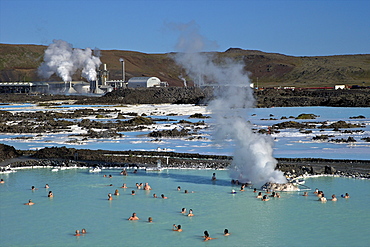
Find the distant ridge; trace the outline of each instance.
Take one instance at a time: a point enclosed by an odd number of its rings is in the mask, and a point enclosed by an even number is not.
[[[217,59],[228,58],[243,62],[245,65],[245,70],[251,72],[250,79],[260,87],[284,86],[301,87],[316,87],[333,86],[336,84],[359,85],[370,86],[370,54],[300,57],[289,56],[276,53],[268,53],[256,50],[245,50],[238,48],[230,48],[223,52],[211,52]],[[159,78],[163,81],[167,81],[170,86],[183,86],[183,81],[178,77],[186,73],[180,68],[168,54],[147,54],[133,51],[113,50],[101,50],[101,62],[106,63],[110,74],[110,79],[116,80],[122,77],[119,59],[124,57],[126,68],[126,78],[141,76],[155,76]],[[0,44],[0,81],[40,81],[36,73],[38,66],[42,63],[44,51],[47,47],[39,45],[22,45]],[[76,80],[81,80],[81,76],[77,74],[73,79]],[[56,76],[52,76],[49,80],[61,80]],[[188,85],[192,85],[191,78],[187,78]]]

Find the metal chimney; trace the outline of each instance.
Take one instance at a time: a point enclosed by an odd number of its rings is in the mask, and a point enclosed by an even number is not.
[[[120,58],[120,60],[122,67],[122,81],[124,84],[125,80],[125,66],[124,59],[122,58]]]

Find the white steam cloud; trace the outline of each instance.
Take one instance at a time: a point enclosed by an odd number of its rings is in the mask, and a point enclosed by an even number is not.
[[[75,48],[69,43],[65,41],[61,40],[54,40],[45,51],[44,56],[44,61],[38,69],[38,74],[43,78],[47,79],[54,74],[55,74],[62,78],[62,80],[66,82],[72,80],[72,75],[76,73],[77,70],[82,70],[82,76],[89,81],[95,81],[97,74],[96,69],[100,66],[101,62],[99,56],[94,56],[92,51],[89,47],[83,50]]]
[[[252,131],[252,126],[247,120],[246,109],[253,107],[255,101],[253,95],[248,75],[244,70],[244,64],[236,62],[232,60],[223,60],[217,59],[209,53],[201,53],[199,48],[204,48],[204,44],[202,36],[194,32],[195,29],[190,22],[189,29],[194,31],[187,31],[184,39],[182,35],[177,46],[183,52],[177,53],[174,57],[175,61],[184,68],[188,74],[198,86],[211,85],[215,87],[215,98],[208,104],[211,110],[215,119],[216,129],[214,136],[218,141],[222,142],[226,139],[232,139],[235,144],[235,149],[233,153],[233,161],[230,167],[230,175],[232,179],[237,179],[241,182],[251,182],[257,186],[262,185],[267,182],[286,183],[286,179],[282,172],[275,169],[277,162],[273,155],[273,142],[270,136],[261,135]],[[181,32],[185,25],[181,25]],[[193,32],[194,36],[188,37]]]

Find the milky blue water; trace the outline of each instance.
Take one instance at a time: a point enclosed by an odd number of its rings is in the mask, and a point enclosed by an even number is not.
[[[308,197],[301,196],[303,192],[283,192],[281,198],[272,198],[266,202],[256,199],[252,189],[247,189],[243,192],[239,191],[239,187],[231,185],[227,170],[165,170],[159,173],[140,170],[137,174],[129,173],[128,177],[119,175],[119,170],[104,170],[99,174],[91,174],[85,169],[68,170],[53,172],[48,169],[28,169],[7,175],[0,175],[6,182],[0,185],[0,246],[7,246],[319,246],[367,246],[370,241],[369,231],[370,227],[370,181],[345,178],[322,177],[306,179],[306,185],[312,189],[319,188],[329,197],[334,193],[339,197],[337,202],[328,201],[325,203],[319,202],[311,189]],[[134,183],[148,182],[152,187],[151,191],[137,190]],[[188,217],[180,213],[183,207],[194,210],[194,217]],[[214,239],[203,243],[202,235],[206,229]],[[87,228],[87,234],[77,237],[73,235],[75,230]],[[183,232],[172,232],[172,224],[182,224]],[[114,193],[115,189],[119,190],[120,196],[114,196],[112,201],[107,200],[107,193]],[[139,221],[127,221],[133,212],[137,213]],[[163,194],[169,199],[152,198],[152,193]],[[226,238],[222,233],[226,227],[232,234]],[[30,198],[36,203],[32,206],[24,205]],[[216,171],[217,180],[213,183],[210,176]],[[350,193],[350,199],[341,198],[340,194]],[[46,197],[50,189],[54,194],[53,198]],[[147,218],[152,216],[154,223],[148,223]],[[128,185],[127,189],[120,188],[124,182]],[[38,189],[34,192],[30,189],[33,184]],[[112,174],[113,178],[104,178],[103,174],[107,175]],[[195,192],[184,194],[184,189]],[[232,189],[237,190],[236,194],[230,194]],[[43,188],[46,183],[51,187],[48,189]],[[137,195],[131,195],[131,190],[135,190]],[[177,186],[181,186],[181,191],[177,191]]]
[[[329,124],[340,120],[356,124],[360,124],[364,127],[346,130],[358,130],[362,132],[343,133],[344,129],[337,131],[330,129],[321,130],[317,128],[311,129],[313,133],[302,133],[297,129],[281,129],[280,133],[272,134],[274,141],[274,157],[299,158],[318,158],[370,160],[370,144],[361,138],[370,137],[370,108],[324,107],[277,107],[275,108],[266,108],[244,109],[240,110],[240,116],[244,116],[246,120],[251,122],[256,129],[265,129],[269,126],[286,121],[309,122],[320,122],[325,121]],[[162,150],[192,153],[232,155],[234,144],[232,140],[226,140],[216,143],[212,135],[213,118],[201,119],[189,119],[189,115],[176,116],[156,115],[149,115],[154,112],[159,113],[163,107],[176,109],[178,107],[193,109],[193,105],[170,106],[166,105],[151,105],[148,117],[167,119],[169,121],[160,121],[157,125],[141,131],[129,132],[121,132],[125,137],[110,139],[96,139],[82,140],[83,137],[70,136],[71,132],[63,133],[44,133],[40,136],[36,133],[0,134],[0,143],[11,145],[18,149],[39,149],[44,147],[63,146],[75,148],[117,150]],[[182,128],[176,123],[182,119],[193,122],[204,121],[212,127],[196,130],[200,139],[191,140],[184,138],[163,138],[159,140],[145,136],[156,128]],[[312,138],[318,135],[325,135],[334,136],[329,139],[346,139],[351,136],[357,141],[353,143],[339,143],[324,141],[313,141]],[[16,109],[13,105],[4,105],[0,106],[3,110],[12,111],[36,111],[28,104]],[[86,106],[62,105],[60,110],[88,108],[110,108],[107,106]],[[318,115],[315,120],[297,120],[289,117],[296,117],[302,113]],[[92,119],[96,121],[116,121],[115,116],[102,119]],[[360,115],[364,116],[364,119],[350,119]],[[18,137],[32,137],[32,139],[13,139]],[[125,107],[120,107],[122,112],[135,110],[125,110]],[[52,108],[46,108],[40,110],[59,110]],[[138,105],[137,110],[142,110]],[[113,109],[118,108],[111,105]],[[289,119],[280,119],[284,117]]]

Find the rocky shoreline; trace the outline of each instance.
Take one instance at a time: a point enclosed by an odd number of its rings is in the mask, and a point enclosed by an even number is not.
[[[26,167],[33,168],[38,167],[91,167],[100,166],[106,168],[112,168],[155,167],[160,160],[162,168],[178,169],[182,168],[203,169],[226,169],[232,163],[232,157],[228,156],[212,155],[205,155],[190,153],[158,152],[150,151],[117,151],[99,150],[79,149],[60,147],[43,148],[38,151],[20,151],[8,146],[7,148],[13,150],[14,156],[1,159],[0,166],[10,165],[13,168],[19,168]],[[305,176],[325,175],[347,177],[362,179],[370,179],[370,160],[342,160],[299,158],[277,158],[278,163],[276,169],[281,170],[288,177],[293,178]]]
[[[99,97],[93,97],[86,95],[38,95],[16,94],[1,94],[1,98],[0,103],[34,103],[61,100],[72,100],[79,105],[114,104],[162,104],[166,103],[175,104],[206,104],[213,96],[213,89],[209,88],[187,87],[188,88],[178,87],[168,87],[166,88],[150,88],[124,89],[116,90]],[[324,89],[266,89],[262,90],[254,90],[254,96],[256,100],[256,107],[264,108],[277,107],[292,107],[315,106],[348,107],[370,107],[370,96],[369,89],[348,89],[344,90]]]

